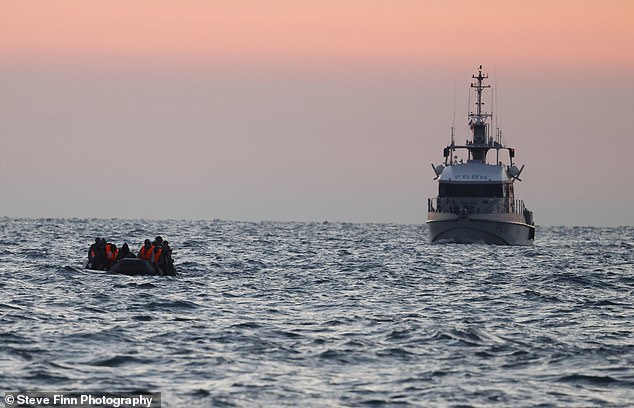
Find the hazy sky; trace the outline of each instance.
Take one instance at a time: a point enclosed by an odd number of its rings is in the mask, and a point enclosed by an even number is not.
[[[93,217],[425,223],[427,199],[438,191],[430,163],[442,163],[442,149],[449,141],[455,87],[458,136],[464,139],[470,77],[481,63],[497,87],[499,121],[508,144],[516,147],[516,163],[527,165],[515,190],[541,225],[634,225],[634,0],[465,1],[387,0],[0,0],[0,216],[39,217]]]

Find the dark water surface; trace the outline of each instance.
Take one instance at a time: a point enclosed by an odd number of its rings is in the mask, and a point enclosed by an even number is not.
[[[63,219],[5,219],[0,220],[0,390],[80,391],[85,390],[162,392],[164,407],[255,406],[573,406],[634,406],[634,228],[539,228],[534,247],[428,244],[426,227],[417,225],[192,221],[146,221]],[[103,236],[120,245],[125,240],[135,249],[159,233],[173,245],[179,277],[130,277],[84,272],[80,266],[95,235]]]

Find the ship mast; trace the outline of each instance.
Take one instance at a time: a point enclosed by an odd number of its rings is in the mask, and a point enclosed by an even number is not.
[[[488,128],[487,119],[493,116],[491,113],[483,112],[482,91],[486,88],[490,88],[490,85],[483,85],[483,80],[488,78],[488,74],[482,74],[482,65],[480,65],[478,74],[477,76],[473,75],[472,78],[477,80],[477,83],[471,83],[471,88],[475,88],[477,96],[476,105],[476,113],[470,112],[469,115],[469,123],[473,133],[473,135],[470,150],[473,160],[478,160],[484,163],[486,162],[486,154],[489,149],[488,136]]]

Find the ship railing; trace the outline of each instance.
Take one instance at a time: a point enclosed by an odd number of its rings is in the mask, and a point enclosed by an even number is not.
[[[437,197],[428,199],[428,211],[440,213],[452,213],[460,215],[481,214],[493,214],[510,213],[523,214],[525,210],[525,206],[523,200],[512,200],[502,197],[498,198],[466,197]]]

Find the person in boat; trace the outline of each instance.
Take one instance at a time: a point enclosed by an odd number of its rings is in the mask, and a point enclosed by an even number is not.
[[[161,259],[163,251],[162,242],[162,238],[161,241],[161,245],[157,244],[157,240],[155,240],[152,244],[153,251],[151,257],[150,262],[152,263],[155,270],[158,275],[164,275],[164,271],[163,270],[159,265],[159,260]],[[161,237],[156,237],[159,238]]]
[[[120,249],[119,248],[118,254],[116,259],[117,261],[126,258],[134,258],[136,257],[130,250],[128,245],[125,241],[124,243]]]
[[[157,275],[177,275],[173,265],[172,252],[168,242],[163,240],[161,236],[157,236],[153,243],[148,239],[144,240],[144,244],[139,251],[137,257],[149,261],[152,265]]]
[[[154,251],[154,247],[149,239],[145,239],[144,244],[139,251],[137,257],[143,259],[150,261],[152,260],[152,255]]]
[[[110,268],[114,262],[116,262],[119,250],[118,250],[116,245],[111,243],[107,243],[105,246],[106,265],[106,269],[110,269]]]
[[[160,235],[158,236],[157,236],[152,244],[153,245],[156,247],[161,248],[163,243],[163,239]]]
[[[95,238],[95,242],[89,247],[88,254],[88,263],[86,267],[90,269],[103,269],[105,265],[105,247],[103,238]]]
[[[160,253],[157,264],[162,271],[164,275],[169,275],[171,276],[176,275],[176,271],[174,267],[174,261],[172,257],[172,251],[169,245],[169,241],[163,241]]]

